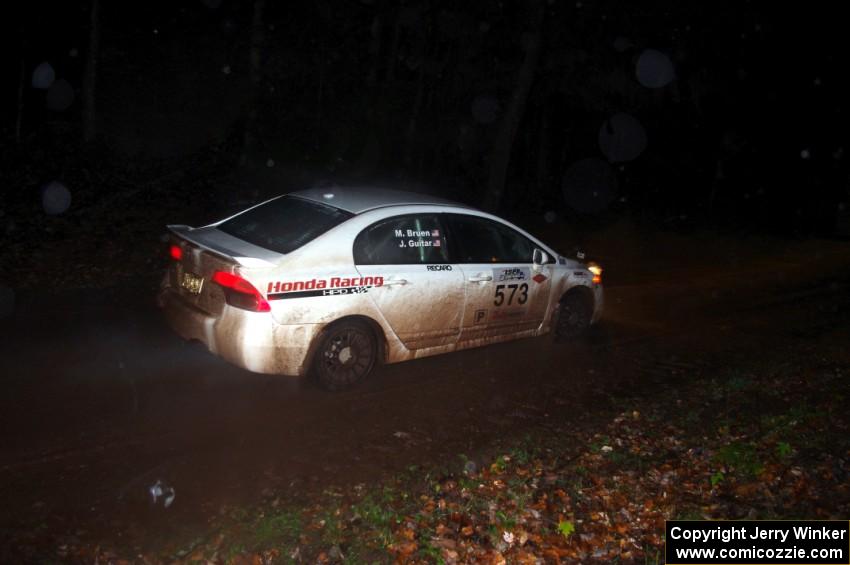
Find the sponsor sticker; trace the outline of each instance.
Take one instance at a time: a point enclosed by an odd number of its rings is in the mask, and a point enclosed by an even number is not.
[[[383,286],[384,280],[383,276],[368,276],[364,277],[334,277],[295,281],[269,281],[267,291],[267,299],[272,300],[325,296],[334,296],[366,293],[370,288]]]
[[[495,282],[522,281],[528,281],[530,278],[530,269],[526,268],[498,268],[493,270],[493,277]]]
[[[495,310],[491,316],[491,320],[495,321],[502,320],[514,320],[523,317],[525,314],[525,310],[510,309],[512,310]]]

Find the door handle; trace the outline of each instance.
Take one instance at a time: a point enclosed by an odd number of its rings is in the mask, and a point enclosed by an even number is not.
[[[470,276],[468,280],[470,281],[468,282],[485,282],[492,281],[493,277],[490,275],[478,275],[476,276]]]
[[[409,282],[405,279],[388,279],[383,282],[383,286],[398,285],[405,285]]]

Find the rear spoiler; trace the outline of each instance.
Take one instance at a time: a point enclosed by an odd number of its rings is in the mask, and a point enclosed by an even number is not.
[[[248,268],[271,268],[276,266],[276,260],[283,256],[274,252],[238,239],[212,227],[194,228],[187,225],[174,224],[166,226],[169,231],[179,238],[220,257]]]

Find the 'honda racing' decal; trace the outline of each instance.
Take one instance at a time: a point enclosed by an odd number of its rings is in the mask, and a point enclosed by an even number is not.
[[[273,300],[325,296],[334,296],[366,293],[370,288],[383,286],[384,280],[383,276],[368,276],[366,277],[332,277],[328,279],[314,279],[303,281],[282,282],[278,281],[268,283],[267,300]]]

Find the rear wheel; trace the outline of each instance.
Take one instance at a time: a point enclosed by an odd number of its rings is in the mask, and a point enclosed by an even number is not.
[[[590,327],[593,314],[593,306],[591,300],[582,294],[577,292],[572,292],[563,297],[559,305],[558,319],[555,334],[556,339],[567,339],[576,337],[584,333]]]
[[[313,367],[317,380],[322,387],[331,391],[342,390],[353,386],[363,380],[371,371],[377,358],[377,345],[373,332],[365,325],[355,322],[341,322],[329,328],[315,353]]]

